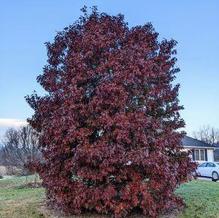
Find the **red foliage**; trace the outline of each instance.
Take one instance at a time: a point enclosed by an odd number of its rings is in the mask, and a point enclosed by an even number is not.
[[[149,23],[145,25],[129,28],[122,15],[110,16],[104,13],[100,13],[94,8],[89,16],[84,8],[84,15],[75,23],[57,34],[53,43],[47,43],[48,55],[48,64],[44,68],[43,74],[38,77],[38,81],[49,94],[39,97],[35,94],[27,97],[27,101],[36,112],[29,122],[41,135],[41,148],[44,157],[44,161],[39,170],[50,203],[68,213],[77,214],[86,211],[95,211],[99,213],[110,213],[117,217],[125,216],[136,209],[151,217],[156,217],[159,213],[182,203],[174,194],[175,188],[181,183],[186,181],[194,168],[187,154],[181,151],[181,139],[184,134],[177,130],[184,126],[184,122],[180,117],[179,112],[182,108],[177,100],[179,85],[173,85],[173,81],[179,69],[174,67],[176,60],[174,56],[176,42],[172,40],[158,42],[158,34]]]

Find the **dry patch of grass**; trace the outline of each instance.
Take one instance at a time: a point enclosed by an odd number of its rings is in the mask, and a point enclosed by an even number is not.
[[[16,201],[8,201],[3,204],[5,205],[1,205],[0,208],[0,217],[3,218],[9,218],[7,217],[16,218],[39,218],[46,217],[41,213],[39,212],[38,207],[40,204],[40,202],[36,201],[29,201],[21,200],[20,202]]]

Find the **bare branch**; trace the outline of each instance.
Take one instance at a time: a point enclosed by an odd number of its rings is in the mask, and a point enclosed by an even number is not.
[[[6,131],[5,136],[3,142],[3,146],[0,151],[0,155],[1,161],[4,165],[9,166],[13,166],[19,168],[23,170],[26,170],[26,165],[30,162],[32,162],[39,161],[42,157],[41,153],[38,147],[39,145],[39,136],[37,132],[32,128],[29,126],[24,126],[17,129],[11,128]]]
[[[206,126],[202,126],[198,131],[194,132],[193,133],[193,137],[197,139],[205,142],[209,144],[215,144],[219,142],[219,129],[213,128],[215,127],[211,127],[208,125]]]

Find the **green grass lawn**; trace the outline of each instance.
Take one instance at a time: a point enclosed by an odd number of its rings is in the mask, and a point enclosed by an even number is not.
[[[40,208],[45,200],[44,188],[32,188],[22,187],[25,183],[26,177],[16,177],[12,178],[0,180],[0,218],[26,218],[53,217],[44,214]],[[186,203],[186,207],[182,213],[178,215],[178,218],[215,218],[219,217],[219,183],[208,181],[203,181],[197,180],[182,185],[176,192],[179,195],[183,197]],[[33,181],[33,176],[28,177],[28,182]]]
[[[44,198],[44,189],[42,188],[27,188],[22,187],[26,182],[26,178],[24,177],[15,177],[13,178],[0,180],[0,218],[35,218],[44,217],[44,215],[40,213],[38,209],[41,203],[43,202]],[[32,177],[28,177],[28,182],[33,181],[33,177],[31,176]]]
[[[188,218],[192,217],[199,218],[219,218],[219,183],[209,181],[205,181],[195,180],[188,183],[184,184],[180,186],[180,188],[175,192],[179,195],[182,196],[187,206],[184,210],[182,215],[178,217],[183,218]]]

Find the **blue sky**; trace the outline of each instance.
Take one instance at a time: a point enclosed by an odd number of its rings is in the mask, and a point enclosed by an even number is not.
[[[219,93],[219,30],[218,26],[219,20],[219,1],[215,0],[208,1],[204,0],[183,1],[165,0],[154,1],[144,0],[126,1],[122,0],[118,1],[114,0],[95,1],[51,0],[35,0],[5,1],[1,0],[0,25],[1,30],[0,39],[0,139],[6,128],[10,126],[18,126],[24,123],[26,118],[30,116],[33,112],[24,100],[24,95],[31,94],[34,89],[39,93],[42,93],[42,88],[36,83],[36,76],[41,73],[43,67],[46,62],[46,50],[43,42],[52,40],[57,32],[75,21],[81,13],[80,10],[84,5],[90,6],[97,5],[100,10],[114,15],[120,13],[124,14],[127,21],[130,27],[148,22],[152,22],[155,28],[160,34],[160,38],[174,39],[178,41],[177,51],[178,65],[182,71],[178,74],[177,81],[181,83],[180,98],[181,103],[186,107],[181,116],[186,120],[186,130],[190,134],[201,126],[208,125],[219,128],[219,103],[218,99]]]

